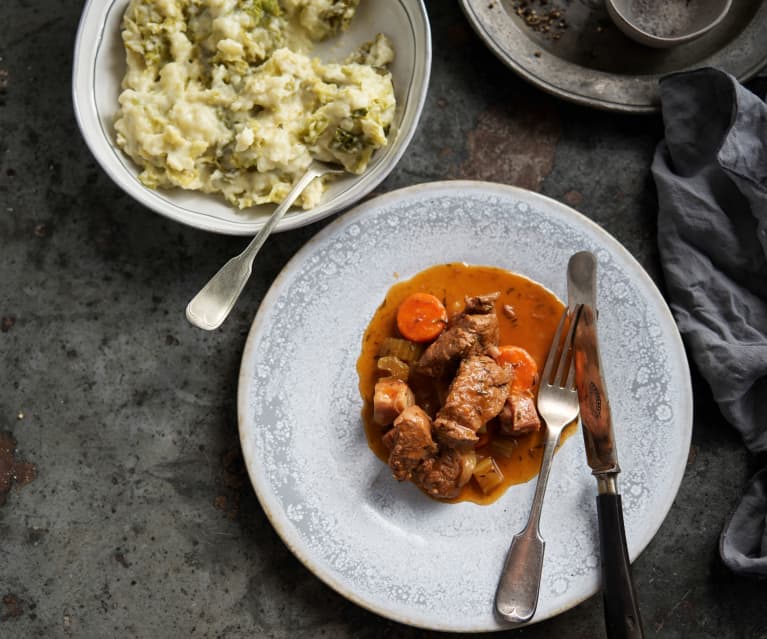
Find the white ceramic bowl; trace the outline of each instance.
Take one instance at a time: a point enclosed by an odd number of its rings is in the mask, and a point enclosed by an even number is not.
[[[120,33],[121,18],[129,0],[88,0],[83,11],[76,39],[73,72],[73,101],[76,118],[86,142],[104,171],[126,192],[145,206],[172,219],[203,230],[236,235],[253,235],[262,227],[273,206],[265,205],[241,211],[228,204],[223,197],[179,189],[155,190],[145,187],[138,179],[138,167],[116,146],[113,124],[118,105],[121,81],[125,70],[125,56]],[[367,170],[362,176],[345,176],[330,185],[319,205],[310,210],[290,212],[278,225],[277,231],[300,227],[349,207],[369,193],[390,173],[405,151],[415,131],[427,93],[431,61],[431,38],[427,14],[422,0],[363,0],[349,30],[338,37],[316,47],[312,53],[327,61],[338,60],[380,31],[385,33],[393,43],[397,55],[391,69],[398,106],[389,145],[376,153]]]

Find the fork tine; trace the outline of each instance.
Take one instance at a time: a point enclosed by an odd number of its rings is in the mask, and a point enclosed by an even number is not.
[[[570,328],[568,333],[567,342],[572,355],[574,356],[573,348],[574,330],[577,325],[582,307],[579,303],[573,311],[570,323]],[[575,372],[575,363],[572,356],[570,360],[569,372],[567,377],[566,386],[569,390],[575,388],[574,378]]]
[[[570,346],[573,335],[573,327],[575,326],[575,322],[571,322],[567,332],[567,336],[562,346],[562,353],[559,357],[559,364],[557,364],[557,371],[555,374],[554,383],[558,386],[564,386],[566,382],[567,368],[567,359],[570,355]],[[566,309],[565,312],[569,316]]]
[[[560,358],[556,373],[555,382],[562,387],[570,387],[572,382],[568,373],[568,368],[571,373],[575,368],[569,360],[571,359],[572,343],[575,327],[577,323],[578,310],[576,310],[570,322],[567,335],[563,344]],[[568,314],[566,309],[565,313]],[[571,365],[568,367],[568,363]]]
[[[571,390],[575,388],[574,378],[575,370],[575,366],[573,361],[569,367],[569,371],[566,382],[566,388]]]
[[[562,314],[561,318],[551,343],[541,378],[541,381],[548,385],[550,385],[551,376],[553,367],[556,360],[562,331],[567,314],[567,309],[565,309]]]

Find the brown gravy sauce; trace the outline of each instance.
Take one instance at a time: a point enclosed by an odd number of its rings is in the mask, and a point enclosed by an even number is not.
[[[464,305],[464,297],[500,292],[496,305],[500,334],[500,345],[516,345],[525,348],[533,357],[541,371],[564,306],[556,296],[539,284],[525,277],[494,267],[472,266],[461,263],[451,263],[432,267],[419,273],[410,279],[393,285],[374,315],[363,337],[362,351],[357,363],[360,393],[364,402],[362,416],[369,446],[384,463],[388,463],[388,452],[381,439],[387,429],[373,422],[373,394],[377,375],[376,364],[381,344],[386,337],[399,336],[396,326],[396,314],[398,306],[408,295],[419,291],[433,294],[444,302],[450,316],[460,312]],[[479,504],[489,504],[498,499],[509,486],[528,481],[539,472],[543,448],[543,438],[540,432],[516,438],[517,445],[511,457],[493,455],[504,476],[504,482],[488,495],[484,494],[474,480],[468,482],[458,497],[450,502],[469,501]],[[490,445],[476,449],[477,461],[492,454]],[[560,445],[574,432],[575,425],[571,423],[562,434]],[[513,317],[509,317],[503,308],[507,305],[513,307]]]

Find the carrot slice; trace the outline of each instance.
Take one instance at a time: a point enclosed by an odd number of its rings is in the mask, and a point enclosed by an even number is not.
[[[520,391],[532,389],[538,384],[538,370],[536,362],[530,354],[524,348],[516,346],[499,346],[499,353],[495,358],[497,363],[502,366],[506,364],[511,365],[514,370],[514,377],[511,383],[511,391]]]
[[[418,292],[411,294],[400,305],[397,312],[397,326],[402,336],[414,342],[428,342],[434,340],[442,331],[447,323],[447,312],[441,301],[431,294]]]

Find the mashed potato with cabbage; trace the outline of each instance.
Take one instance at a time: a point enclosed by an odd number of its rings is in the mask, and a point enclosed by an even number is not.
[[[314,158],[343,165],[349,172],[362,173],[375,149],[385,146],[396,106],[390,73],[385,69],[395,55],[387,38],[380,34],[340,64],[326,64],[305,54],[313,43],[346,29],[360,0],[131,0],[123,19],[123,39],[127,55],[127,71],[123,81],[115,127],[118,145],[141,167],[140,180],[151,188],[179,187],[221,194],[231,203],[241,208],[281,201]],[[300,203],[305,209],[316,205],[324,189],[324,180],[316,179],[303,192]]]

